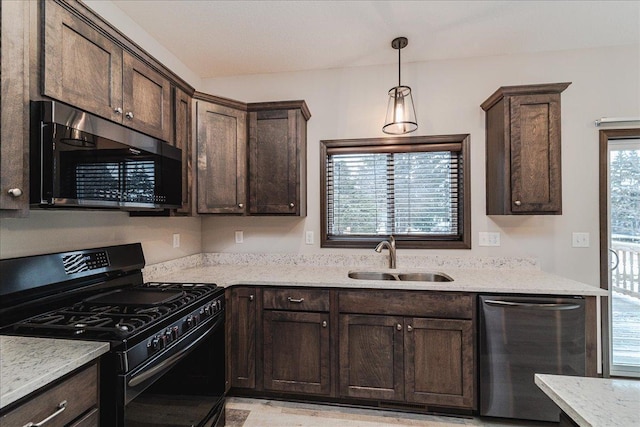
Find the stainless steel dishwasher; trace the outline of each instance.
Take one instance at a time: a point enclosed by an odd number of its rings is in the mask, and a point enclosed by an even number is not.
[[[484,295],[479,297],[480,313],[479,356],[480,415],[498,417],[558,422],[560,409],[534,384],[534,373],[540,373],[585,376],[585,303],[582,297],[521,297],[505,295]]]

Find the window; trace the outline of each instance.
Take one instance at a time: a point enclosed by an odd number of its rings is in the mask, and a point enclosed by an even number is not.
[[[469,135],[455,135],[321,141],[321,195],[322,247],[337,247],[368,248],[392,234],[401,248],[471,248],[470,219],[469,168],[468,153]]]

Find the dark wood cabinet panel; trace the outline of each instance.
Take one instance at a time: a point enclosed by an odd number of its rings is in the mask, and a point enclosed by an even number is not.
[[[480,106],[486,111],[486,211],[488,215],[521,214],[562,214],[561,175],[561,122],[560,93],[568,87],[570,83],[547,84],[501,87]]]
[[[246,209],[246,173],[247,169],[246,150],[246,112],[230,107],[209,102],[198,100],[196,105],[197,180],[197,213],[209,213],[242,214]]]
[[[340,314],[339,350],[339,361],[340,395],[345,397],[398,401],[404,400],[403,379],[404,374],[403,361],[403,321],[402,317],[349,314]]]
[[[145,63],[124,51],[123,56],[123,93],[122,97],[123,111],[123,123],[142,132],[156,137],[165,141],[172,141],[173,135],[173,125],[171,119],[171,82]]]
[[[236,387],[252,389],[256,387],[256,332],[257,303],[256,289],[251,287],[239,287],[231,289],[231,343],[231,359],[229,363],[231,366],[231,386]]]
[[[248,104],[249,118],[249,213],[253,215],[262,214],[289,215],[306,216],[306,123],[310,116],[304,101],[286,101],[284,102],[260,103]]]
[[[173,140],[171,81],[133,52],[127,51],[104,31],[98,30],[102,26],[79,12],[69,3],[48,1],[42,3],[44,8],[43,17],[42,94],[119,123],[168,142]]]
[[[328,395],[330,391],[330,380],[329,313],[296,312],[265,310],[263,315],[264,341],[264,389],[284,392]]]
[[[183,214],[191,214],[192,210],[193,179],[194,173],[193,168],[191,131],[192,99],[188,94],[178,88],[174,88],[174,136],[173,140],[176,147],[182,150],[182,206],[176,212]]]
[[[43,2],[44,12],[43,62],[43,94],[114,121],[122,122],[123,49],[114,42],[97,31],[85,20],[55,2]]]
[[[474,360],[473,323],[468,320],[450,320],[415,318],[405,318],[405,397],[408,402],[432,405],[473,408],[474,404]]]
[[[1,90],[0,97],[0,217],[21,217],[29,215],[29,175],[28,166],[29,144],[29,42],[29,2],[3,2],[0,8],[0,39],[7,42],[0,43],[1,70],[0,75]]]
[[[90,417],[90,412],[98,409],[98,367],[96,363],[79,371],[60,383],[46,390],[27,401],[16,408],[0,417],[0,426],[21,426],[35,424],[50,416],[58,410],[61,402],[66,401],[65,409],[47,423],[47,426],[57,427],[65,426],[84,414]]]

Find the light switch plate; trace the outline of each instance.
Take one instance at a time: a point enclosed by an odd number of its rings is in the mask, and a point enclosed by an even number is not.
[[[243,231],[235,231],[235,243],[239,244],[243,243]]]
[[[578,248],[585,248],[590,247],[590,234],[587,232],[573,232],[572,235],[572,246]]]
[[[494,246],[492,247],[500,246],[500,232],[479,232],[479,246]]]
[[[172,244],[173,248],[179,248],[180,246],[180,235],[179,233],[175,233],[174,235],[173,233],[173,242]]]
[[[305,243],[308,245],[313,245],[314,243],[314,232],[310,230],[308,231],[306,231],[305,238]]]

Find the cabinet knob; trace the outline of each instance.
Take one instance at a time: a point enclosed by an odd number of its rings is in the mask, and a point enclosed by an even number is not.
[[[413,331],[413,327],[411,325],[407,325],[407,331],[409,332]]]
[[[327,325],[327,321],[322,321],[322,327],[325,328],[326,328],[328,324]]]
[[[117,114],[122,114],[123,111],[122,108],[118,107],[114,109],[114,112]]]
[[[12,197],[16,198],[21,196],[23,193],[23,191],[19,188],[12,188],[8,190],[8,194]]]
[[[519,200],[517,200],[513,203],[517,206],[521,206],[522,202]]]
[[[249,297],[249,301],[253,301],[254,299],[254,295],[250,295]]]
[[[244,204],[243,203],[239,203],[238,206],[238,208],[242,208],[240,209],[244,208]]]
[[[131,112],[127,112],[125,115],[126,118],[130,120],[134,118],[134,114]]]
[[[289,206],[290,208],[294,208],[295,206],[295,204],[294,203],[290,203]]]
[[[402,330],[402,326],[399,322],[396,326],[396,328],[399,332],[400,331]]]

